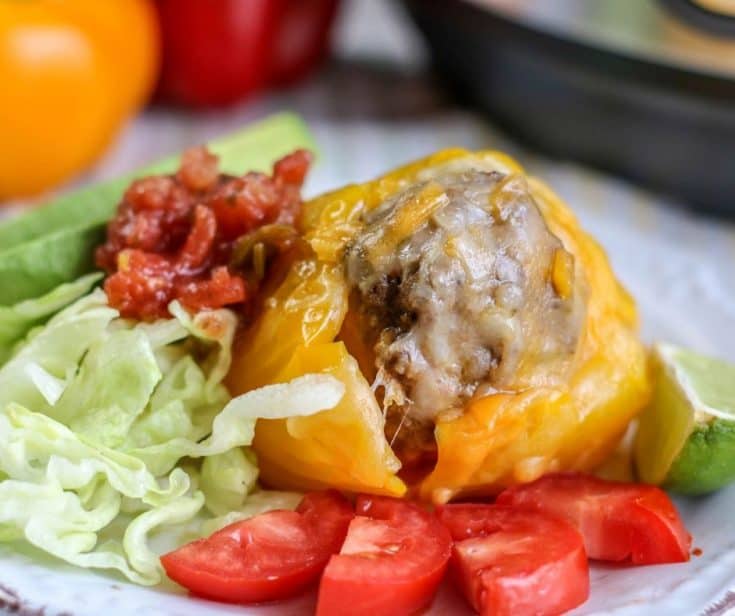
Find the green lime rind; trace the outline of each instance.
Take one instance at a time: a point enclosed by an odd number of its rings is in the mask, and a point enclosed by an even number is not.
[[[651,371],[654,383],[652,398],[648,406],[641,415],[635,445],[635,463],[638,476],[644,482],[664,486],[673,491],[692,495],[707,494],[735,481],[735,365],[670,345],[661,344],[654,347],[651,357]]]
[[[46,205],[27,212],[0,224],[0,306],[11,305],[23,300],[42,295],[60,284],[73,280],[93,268],[93,249],[103,240],[105,223],[111,218],[124,191],[131,180],[142,175],[174,172],[178,166],[179,156],[175,155],[153,164],[125,177],[86,188],[61,197]],[[220,157],[220,168],[224,173],[240,174],[246,171],[268,171],[274,161],[297,148],[314,149],[314,140],[304,122],[294,114],[282,113],[250,126],[244,130],[209,143],[208,147]]]
[[[668,489],[685,495],[703,495],[717,490],[735,481],[735,422],[715,419],[711,424],[696,427],[687,440],[682,450],[673,463],[663,484]]]

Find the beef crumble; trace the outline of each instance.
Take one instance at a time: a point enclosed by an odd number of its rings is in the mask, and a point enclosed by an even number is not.
[[[374,386],[381,397],[386,415],[386,432],[398,454],[405,460],[434,447],[433,427],[438,415],[460,412],[473,396],[498,391],[514,391],[553,380],[567,371],[581,334],[584,306],[584,282],[575,280],[574,259],[546,224],[522,176],[465,168],[453,168],[414,184],[364,215],[362,230],[345,251],[344,264],[351,291],[351,306],[365,345],[374,352]]]

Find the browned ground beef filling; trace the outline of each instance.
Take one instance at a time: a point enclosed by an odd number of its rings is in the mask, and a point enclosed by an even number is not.
[[[495,391],[515,391],[534,384],[553,381],[569,369],[582,326],[584,281],[575,281],[574,260],[546,224],[522,177],[469,169],[450,170],[409,187],[365,215],[363,229],[346,250],[344,260],[347,278],[352,289],[351,306],[365,345],[374,353],[375,387],[382,399],[387,421],[386,431],[396,450],[406,461],[433,450],[433,426],[439,414],[460,412],[472,396]]]

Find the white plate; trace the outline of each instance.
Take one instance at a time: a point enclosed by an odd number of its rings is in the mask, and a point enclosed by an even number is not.
[[[322,148],[322,162],[311,183],[311,192],[374,176],[391,166],[448,145],[503,148],[514,152],[533,171],[544,178],[572,205],[588,229],[595,234],[608,251],[616,271],[639,302],[643,318],[643,333],[646,340],[665,339],[735,361],[735,229],[726,223],[700,220],[666,207],[659,201],[622,183],[570,166],[536,160],[527,156],[468,116],[452,114],[422,122],[391,125],[355,124],[335,126],[324,123],[314,125]],[[592,574],[592,596],[575,614],[651,614],[671,616],[721,616],[735,606],[735,487],[704,499],[676,501],[702,555],[687,564],[636,568],[594,567]],[[137,587],[106,575],[80,571],[30,552],[0,545],[0,606],[13,613],[54,615],[97,616],[177,614],[183,616],[207,614],[237,614],[245,616],[288,616],[312,613],[314,595],[283,605],[254,608],[231,607],[189,598],[172,587],[152,589]],[[430,613],[440,615],[470,613],[451,588],[444,587]],[[126,154],[144,158],[152,127],[143,123],[140,129],[146,138],[137,146],[127,142]],[[175,138],[163,135],[162,140],[175,143]]]

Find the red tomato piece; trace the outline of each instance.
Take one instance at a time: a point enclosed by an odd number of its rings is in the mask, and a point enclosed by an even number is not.
[[[197,595],[221,601],[237,603],[255,603],[284,599],[299,593],[315,581],[326,565],[331,555],[339,551],[354,513],[348,501],[336,491],[310,493],[305,496],[296,511],[272,511],[231,525],[206,538],[188,544],[162,557],[161,562],[168,576]]]
[[[283,224],[293,224],[296,220],[301,208],[300,190],[313,156],[305,150],[298,150],[275,163],[273,177],[253,172],[226,182],[214,192],[208,203],[214,211],[220,232],[226,239],[233,240],[263,225],[275,222]]]
[[[176,293],[183,306],[194,311],[204,310],[216,306],[228,305],[242,303],[248,299],[248,293],[245,281],[240,276],[232,275],[224,265],[213,269],[209,279],[186,281],[175,286]]]
[[[173,278],[168,260],[159,255],[135,249],[124,249],[116,255],[119,270],[106,279],[104,286],[110,305],[119,310],[122,316],[135,318],[139,315],[157,314],[161,305],[165,305],[174,287]]]
[[[304,182],[310,166],[313,161],[313,154],[307,150],[303,149],[299,149],[283,157],[274,164],[273,171],[273,175],[276,181],[282,184],[294,186],[300,189]]]
[[[193,224],[188,236],[177,258],[177,266],[183,272],[193,272],[204,266],[212,250],[217,231],[217,222],[213,210],[201,204],[195,207]]]
[[[162,36],[163,52],[163,64],[158,89],[162,99],[197,107],[230,104],[254,92],[267,82],[271,68],[272,45],[279,19],[280,3],[273,0],[156,0]]]
[[[346,539],[339,554],[331,557],[320,583],[317,616],[408,616],[429,605],[445,572],[451,549],[451,539],[447,531],[432,514],[407,501],[384,497],[362,496],[357,500],[357,515],[350,524]]]
[[[495,505],[459,504],[442,506],[437,512],[438,517],[449,530],[455,541],[452,558],[453,573],[466,598],[480,614],[497,616],[552,615],[571,609],[585,602],[589,594],[589,569],[582,538],[572,526],[562,520],[534,512],[522,511]]]
[[[636,565],[682,562],[689,559],[691,539],[675,507],[665,492],[654,486],[613,482],[579,474],[555,474],[546,476],[529,484],[509,488],[498,497],[497,503],[541,511],[564,518],[576,527],[584,537],[587,552],[590,558],[616,562],[628,560]]]

